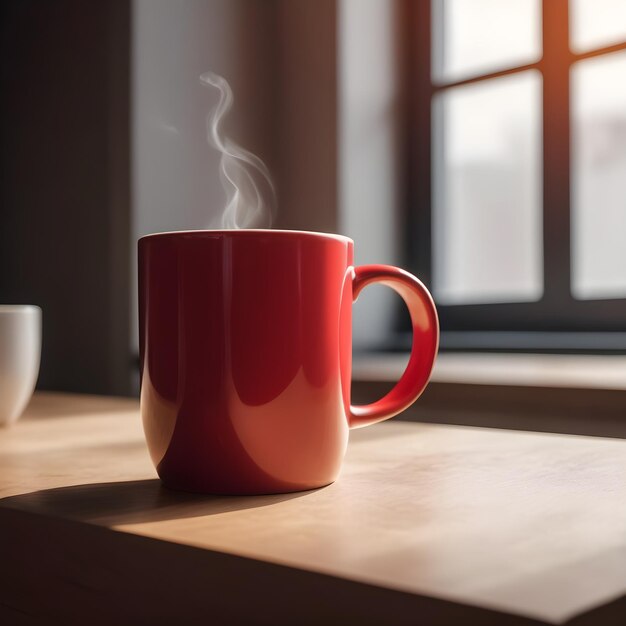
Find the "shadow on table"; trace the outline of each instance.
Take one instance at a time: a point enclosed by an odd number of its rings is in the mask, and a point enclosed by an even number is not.
[[[199,517],[268,506],[291,499],[305,497],[319,490],[258,496],[214,496],[173,491],[163,487],[158,479],[88,484],[37,491],[1,499],[0,506],[37,513],[105,525],[119,525]]]

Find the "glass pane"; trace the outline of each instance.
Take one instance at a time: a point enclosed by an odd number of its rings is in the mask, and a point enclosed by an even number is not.
[[[570,0],[570,25],[571,47],[574,52],[583,52],[592,49],[607,46],[626,41],[626,0]]]
[[[575,297],[582,299],[626,297],[626,52],[618,52],[582,61],[574,65],[572,71],[572,227],[572,290]]]
[[[450,304],[487,302],[532,301],[540,298],[543,290],[542,266],[541,101],[541,76],[534,70],[446,90],[434,102],[434,227],[433,286],[435,297],[439,302]]]
[[[432,0],[433,72],[434,80],[438,82],[449,82],[480,74],[534,62],[541,57],[541,0]]]

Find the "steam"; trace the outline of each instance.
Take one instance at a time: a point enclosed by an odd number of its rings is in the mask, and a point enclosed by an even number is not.
[[[233,95],[229,83],[222,77],[210,71],[199,76],[202,84],[219,90],[219,102],[207,118],[207,136],[209,143],[221,153],[220,166],[220,177],[227,196],[227,203],[221,218],[221,228],[232,229],[263,227],[271,227],[276,203],[276,196],[269,170],[261,159],[229,139],[222,136],[220,123],[233,104]]]

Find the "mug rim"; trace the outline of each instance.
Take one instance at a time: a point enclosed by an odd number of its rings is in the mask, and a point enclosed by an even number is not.
[[[288,236],[307,236],[328,238],[340,241],[344,243],[354,243],[352,239],[346,236],[340,234],[301,230],[277,229],[249,229],[198,229],[171,231],[166,231],[147,234],[138,238],[138,242],[146,239],[182,235],[216,235],[239,236],[247,236],[253,234]]]
[[[8,315],[26,313],[41,313],[41,309],[38,305],[26,304],[0,304],[0,315]]]

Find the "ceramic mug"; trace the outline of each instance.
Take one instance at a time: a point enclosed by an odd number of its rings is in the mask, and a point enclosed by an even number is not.
[[[392,417],[414,403],[429,380],[438,346],[438,318],[432,298],[419,279],[400,269],[382,265],[353,267],[353,241],[346,237],[309,232],[266,230],[172,232],[145,236],[138,242],[141,387],[141,412],[148,448],[163,484],[181,490],[219,494],[259,494],[304,490],[329,484],[337,478],[346,448],[349,429],[364,426]],[[412,319],[413,345],[408,365],[398,384],[383,399],[363,407],[350,405],[352,304],[362,289],[375,282],[394,288],[406,302]]]
[[[41,308],[31,305],[0,305],[0,425],[7,426],[13,423],[19,418],[32,395],[38,377],[41,351]]]

